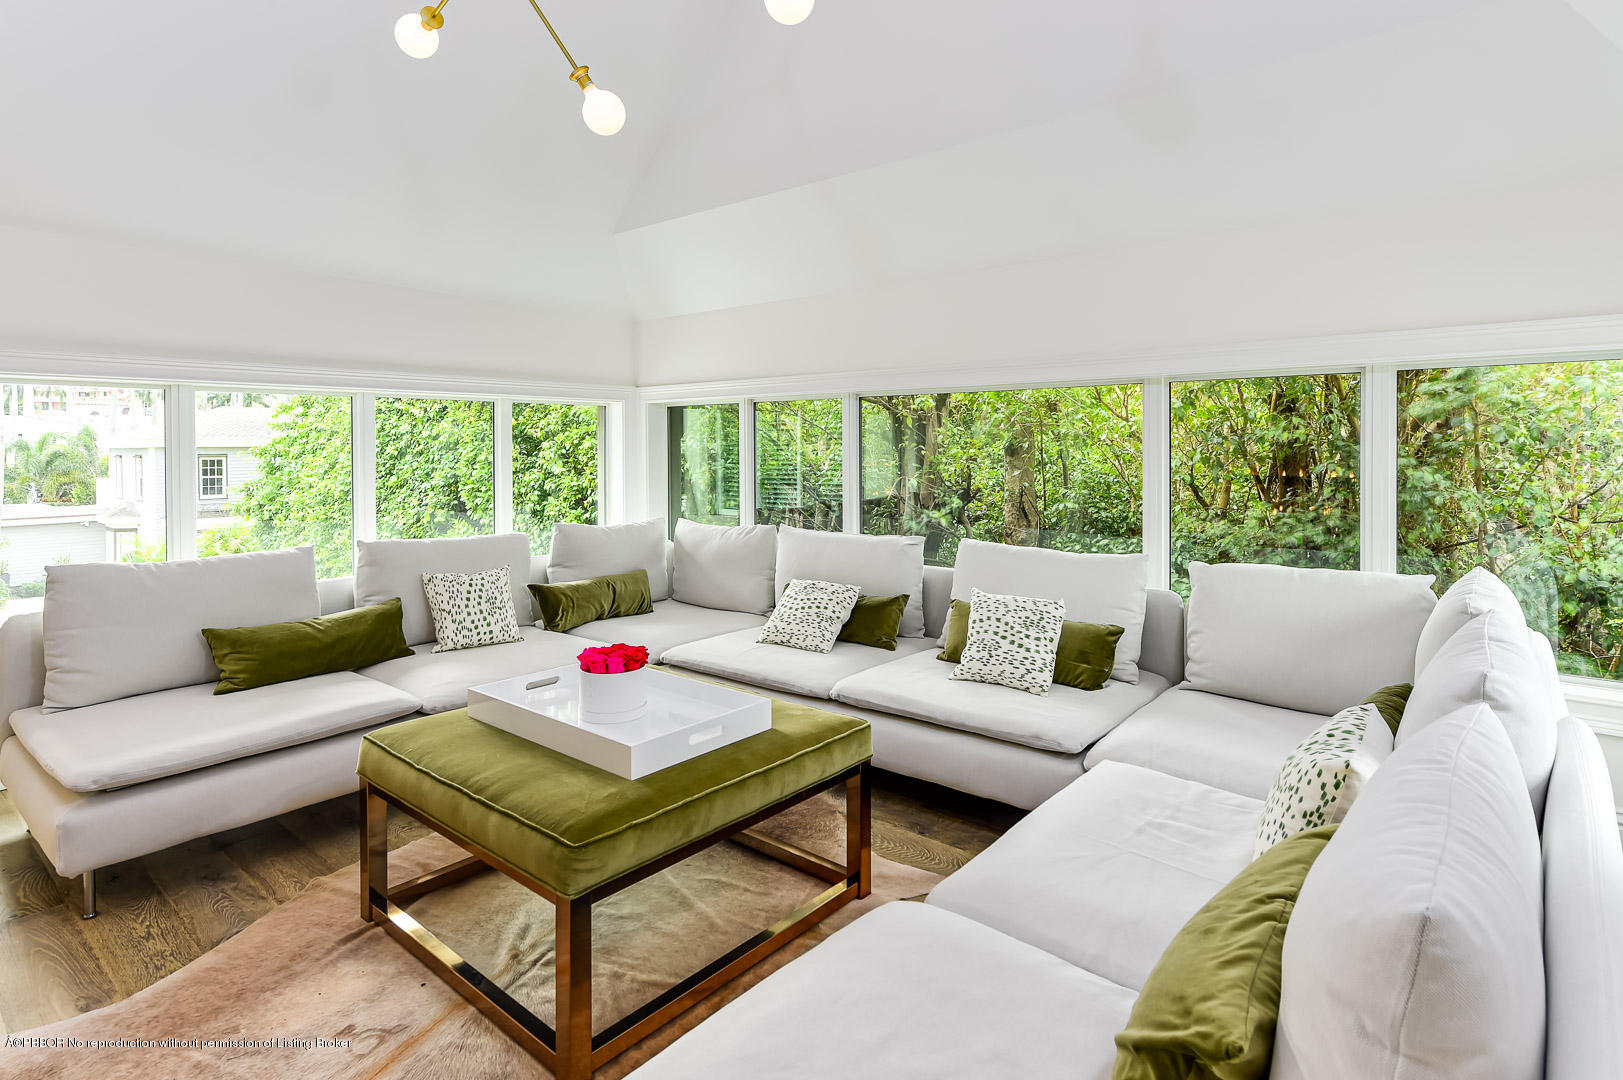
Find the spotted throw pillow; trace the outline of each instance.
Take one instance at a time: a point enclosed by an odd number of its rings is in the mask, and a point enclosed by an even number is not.
[[[1340,711],[1303,740],[1284,763],[1267,798],[1254,847],[1254,859],[1281,842],[1301,832],[1342,822],[1361,788],[1394,749],[1393,733],[1376,704],[1364,703]]]
[[[951,678],[1006,686],[1038,695],[1046,695],[1053,681],[1056,657],[1065,616],[1064,602],[1037,598],[990,594],[974,588],[971,597],[966,643]]]
[[[521,641],[514,607],[509,567],[502,566],[491,570],[468,574],[447,572],[422,574],[423,586],[435,628],[437,641],[433,649],[435,653],[489,645]]]
[[[842,626],[850,616],[861,592],[856,586],[816,580],[795,579],[788,584],[757,639],[759,643],[777,644],[812,652],[829,653],[833,648]]]

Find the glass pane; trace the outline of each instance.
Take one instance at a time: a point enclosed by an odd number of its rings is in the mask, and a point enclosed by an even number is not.
[[[164,393],[160,390],[95,386],[7,383],[0,387],[0,445],[4,445],[4,490],[0,515],[0,614],[41,609],[46,565],[74,562],[162,561],[166,554]]]
[[[1436,574],[1439,592],[1474,566],[1483,565],[1504,579],[1520,599],[1530,625],[1557,643],[1559,667],[1569,674],[1610,679],[1623,678],[1623,473],[1623,360],[1408,371],[1399,373],[1398,541],[1400,570]]]
[[[379,398],[376,402],[376,445],[377,529],[378,537],[413,539],[493,533],[494,405],[489,401],[395,398]]]
[[[267,393],[237,390],[198,390],[195,395],[198,487],[196,542],[199,556],[270,550],[306,544],[314,545],[319,576],[342,576],[353,572],[351,436],[351,399],[347,396]]]
[[[557,522],[596,523],[598,506],[600,406],[526,402],[512,405],[514,528],[530,537],[532,550],[539,553],[549,549],[552,526]]]
[[[1142,550],[1142,389],[1137,385],[873,397],[862,400],[862,528],[865,533],[924,535],[927,562],[951,566],[960,539],[966,538],[1083,552],[1134,552]]]
[[[1359,568],[1359,467],[1360,387],[1357,375],[1308,375],[1173,384],[1171,391],[1171,565],[1173,588],[1188,595],[1187,565],[1190,561],[1274,563],[1300,567]]]
[[[842,530],[842,404],[837,398],[805,401],[759,402],[755,407],[757,523],[836,531]]]
[[[671,407],[668,411],[669,465],[669,503],[671,526],[679,517],[711,524],[736,525],[740,523],[739,494],[739,449],[738,442],[739,410],[736,404]]]

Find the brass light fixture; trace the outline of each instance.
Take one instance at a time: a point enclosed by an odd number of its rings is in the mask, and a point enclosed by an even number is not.
[[[626,117],[625,107],[619,96],[594,84],[586,66],[577,64],[537,2],[529,1],[572,69],[568,77],[583,90],[582,117],[588,128],[599,135],[610,136],[622,130]],[[427,59],[436,53],[439,43],[439,31],[444,25],[442,10],[449,0],[439,0],[438,4],[423,7],[419,12],[410,12],[398,19],[394,30],[396,42],[406,55],[415,59]]]

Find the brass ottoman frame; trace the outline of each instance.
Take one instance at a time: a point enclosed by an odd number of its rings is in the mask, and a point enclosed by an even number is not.
[[[587,1080],[595,1070],[851,900],[871,894],[871,795],[866,761],[579,895],[567,898],[478,845],[446,832],[438,823],[363,780],[361,790],[361,894],[363,918],[379,924],[431,970],[562,1080]],[[729,838],[830,884],[828,889],[595,1035],[591,1015],[591,905],[700,851]],[[432,934],[398,905],[488,869],[497,869],[555,905],[556,1031]],[[763,821],[818,794],[844,786],[848,821],[845,866],[749,830]],[[469,852],[470,856],[389,889],[388,885],[386,819],[392,805]]]

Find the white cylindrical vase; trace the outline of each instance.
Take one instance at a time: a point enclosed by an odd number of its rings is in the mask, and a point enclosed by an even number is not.
[[[584,671],[580,672],[580,702],[583,721],[596,724],[622,723],[635,719],[645,707],[647,699],[645,677],[646,667],[628,672],[601,674]]]

